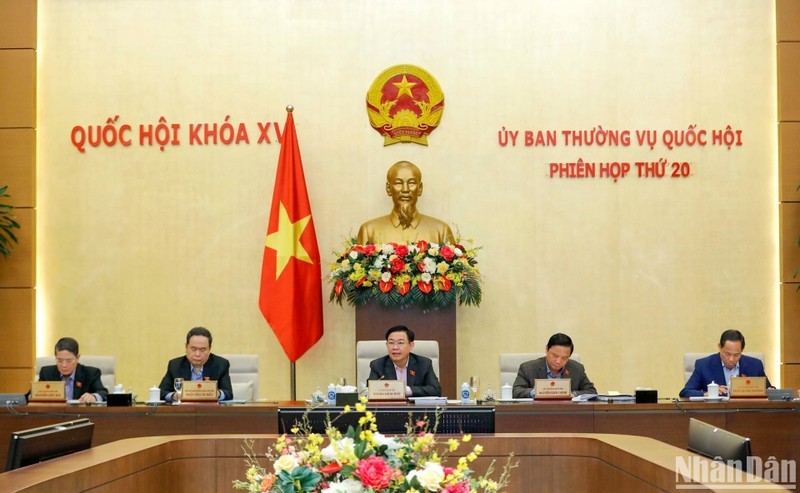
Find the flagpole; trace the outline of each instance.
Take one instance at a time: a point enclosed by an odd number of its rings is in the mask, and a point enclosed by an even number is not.
[[[290,364],[290,385],[291,389],[290,398],[291,402],[296,400],[296,365],[293,360]]]

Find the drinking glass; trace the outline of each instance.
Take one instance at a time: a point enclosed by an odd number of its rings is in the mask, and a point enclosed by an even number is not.
[[[478,397],[478,393],[480,386],[480,378],[477,376],[471,376],[470,379],[470,387],[474,395],[474,397],[477,403]]]
[[[182,390],[184,379],[182,378],[175,378],[174,381],[174,391],[178,394],[182,392]],[[174,398],[174,403],[179,405],[181,402],[179,398],[176,401]]]

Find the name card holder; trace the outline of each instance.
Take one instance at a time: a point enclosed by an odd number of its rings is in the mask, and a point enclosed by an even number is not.
[[[31,383],[31,395],[29,401],[32,402],[66,402],[66,381],[35,381]]]
[[[751,377],[741,376],[739,377],[732,377],[730,383],[729,394],[731,398],[766,398],[766,377]]]
[[[396,380],[371,380],[367,382],[368,384],[368,401],[405,401],[405,385],[402,381]]]
[[[535,396],[535,400],[549,399],[550,400],[569,400],[572,398],[571,387],[571,380],[568,378],[562,378],[558,379],[536,379],[534,382]]]
[[[182,402],[218,402],[217,381],[188,381],[184,381],[181,397]]]

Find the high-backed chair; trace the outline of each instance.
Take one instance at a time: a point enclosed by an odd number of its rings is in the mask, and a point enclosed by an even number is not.
[[[115,369],[116,359],[114,356],[101,356],[81,355],[79,362],[84,365],[99,368],[101,372],[101,380],[103,384],[109,392],[113,391],[116,381]],[[56,360],[53,356],[36,357],[35,368],[35,379],[38,380],[40,370],[43,366],[54,365]]]
[[[387,355],[386,340],[363,340],[357,342],[356,351],[356,379],[355,386],[366,385],[366,381],[370,373],[369,364],[373,360]],[[414,346],[413,353],[430,358],[435,374],[439,377],[439,345],[437,341],[431,340],[414,340]]]
[[[506,384],[513,385],[517,375],[520,365],[525,362],[546,356],[544,352],[538,352],[536,353],[501,353],[499,357],[500,377],[499,384],[501,387]],[[579,354],[575,353],[569,358],[580,363],[581,359]]]
[[[699,359],[709,356],[713,352],[706,352],[704,353],[684,353],[683,358],[683,370],[684,382],[687,382],[694,370],[695,362]],[[763,363],[764,361],[764,354],[760,352],[746,353],[745,351],[744,355],[759,359]]]
[[[258,399],[258,388],[259,356],[254,354],[220,354],[218,355],[230,361],[230,376],[234,395],[234,399],[250,401]]]

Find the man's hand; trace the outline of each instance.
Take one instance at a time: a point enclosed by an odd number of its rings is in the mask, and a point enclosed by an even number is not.
[[[96,402],[96,399],[94,395],[90,393],[85,393],[78,399],[80,403],[91,403]]]

